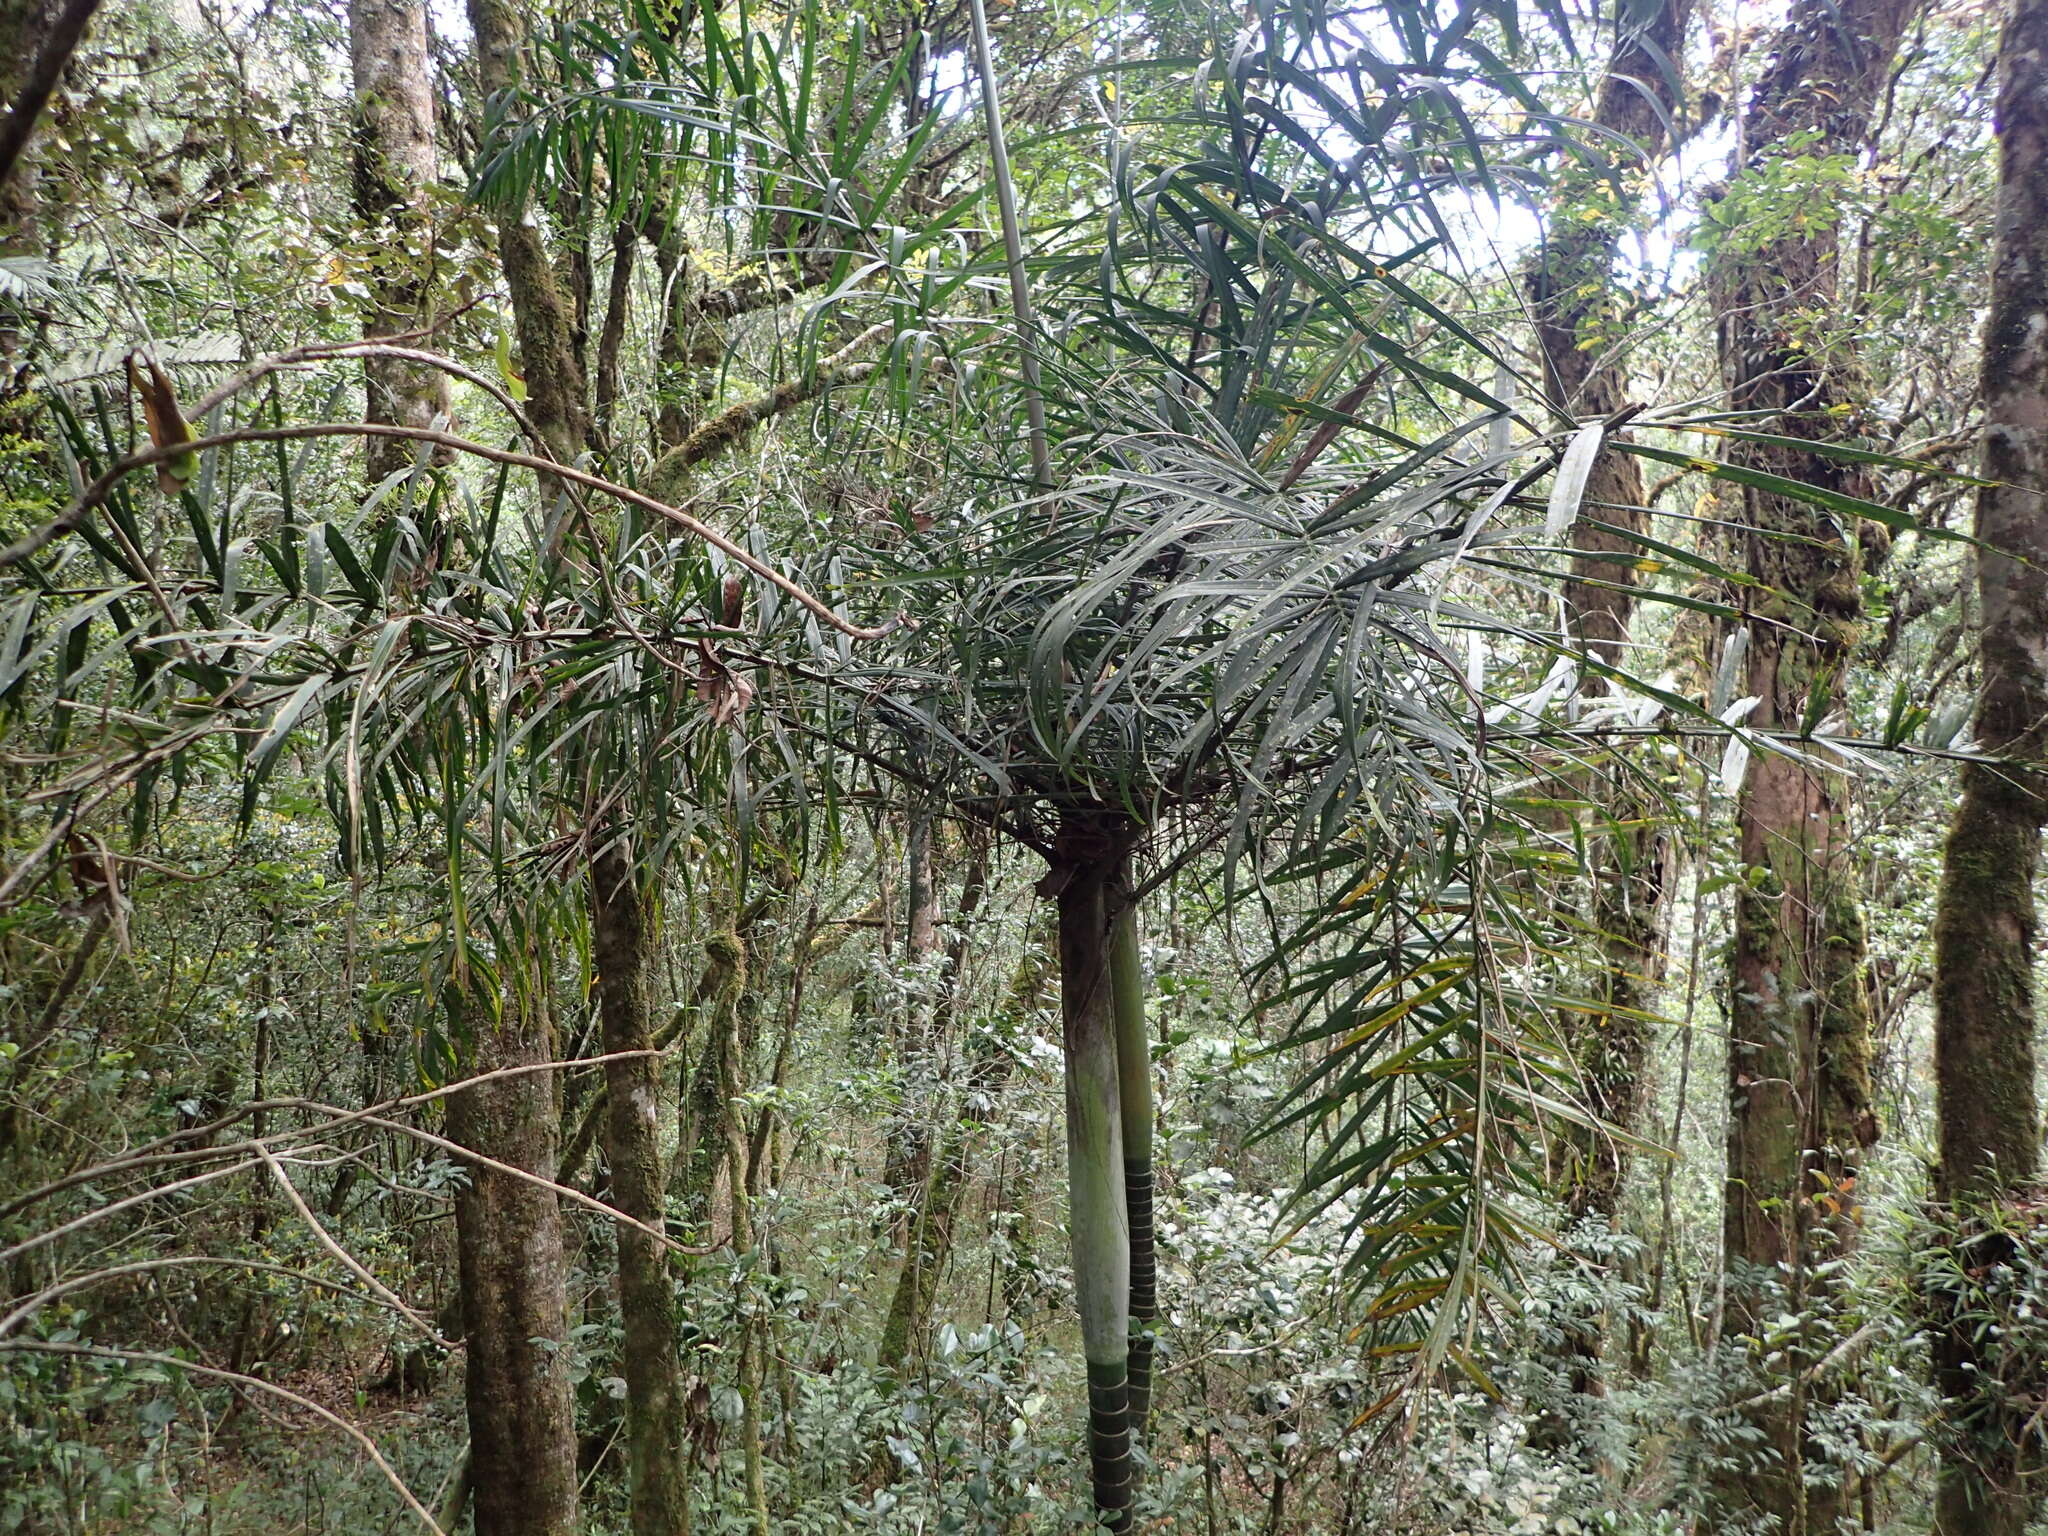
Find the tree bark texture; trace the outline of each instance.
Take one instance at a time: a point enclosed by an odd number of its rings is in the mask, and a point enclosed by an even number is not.
[[[1526,276],[1526,292],[1553,404],[1575,418],[1607,418],[1623,407],[1629,386],[1624,360],[1627,321],[1614,270],[1621,242],[1637,225],[1682,108],[1677,70],[1692,12],[1691,0],[1662,0],[1640,27],[1623,26],[1598,95],[1595,121],[1627,146],[1607,165],[1574,164],[1560,179],[1541,250]],[[1588,1019],[1577,1049],[1590,1110],[1605,1123],[1633,1132],[1644,1108],[1648,1031],[1640,1019],[1661,969],[1663,865],[1653,814],[1633,776],[1621,771],[1602,784],[1601,799],[1614,807],[1594,882],[1594,915],[1603,963],[1597,989],[1606,1009]],[[1575,553],[1565,589],[1565,617],[1574,646],[1601,664],[1625,668],[1647,510],[1639,460],[1610,446],[1597,454],[1571,534]],[[1611,1135],[1578,1136],[1565,1202],[1573,1215],[1615,1215],[1623,1169],[1620,1145]],[[1593,697],[1608,692],[1607,679],[1588,669],[1580,689]]]
[[[569,463],[582,452],[590,436],[583,373],[578,360],[571,311],[559,287],[538,226],[521,217],[508,215],[498,225],[499,254],[511,302],[530,418],[556,458]],[[524,79],[524,26],[509,0],[468,0],[479,82],[487,99],[487,120],[494,131]]]
[[[354,94],[351,149],[354,206],[376,255],[369,278],[370,304],[362,325],[366,341],[401,336],[425,329],[432,321],[431,276],[436,259],[432,216],[425,199],[438,177],[434,132],[434,98],[428,71],[428,40],[423,0],[349,0],[349,35]],[[450,390],[446,374],[397,359],[364,359],[367,422],[427,429],[450,411]],[[366,445],[368,478],[373,486],[414,462],[415,446],[397,439],[369,439]]]
[[[573,1536],[579,1530],[577,1444],[567,1345],[563,1239],[555,1193],[505,1173],[474,1166],[456,1201],[458,1257],[465,1324],[465,1380],[474,1482],[475,1536]],[[451,1138],[482,1155],[550,1181],[555,1173],[557,1110],[555,1073],[534,1071],[494,1079],[448,1097]],[[503,1019],[474,1018],[471,1060],[477,1075],[554,1059],[546,1007],[538,994],[508,998]]]
[[[1936,928],[1937,1196],[1949,1207],[1957,1243],[1978,1246],[1964,1270],[2017,1258],[2016,1245],[1985,1227],[1979,1205],[2012,1200],[2033,1186],[2039,1155],[2033,966],[2037,921],[2034,893],[2043,825],[2048,825],[2048,784],[2036,769],[2048,750],[2048,0],[2013,0],[2001,35],[1996,123],[2000,154],[1990,309],[1984,339],[1982,477],[1975,513],[1982,672],[1973,733],[1981,749],[2011,764],[1966,763],[1947,846]],[[1997,1369],[1972,1328],[1953,1325],[1935,1334],[1936,1382],[1958,1418],[1980,1428],[1945,1441],[1936,1497],[1936,1536],[2022,1536],[2039,1503],[2039,1432],[1984,1386]]]
[[[1626,9],[1596,101],[1595,120],[1615,147],[1604,165],[1575,161],[1560,173],[1540,250],[1525,274],[1525,292],[1554,409],[1573,418],[1609,418],[1623,407],[1628,393],[1626,292],[1615,280],[1621,242],[1638,226],[1683,109],[1680,70],[1693,0],[1661,0],[1637,23]],[[1644,1018],[1663,967],[1662,905],[1667,868],[1658,808],[1628,764],[1593,769],[1571,791],[1607,808],[1592,877],[1592,916],[1600,964],[1589,991],[1599,1010],[1577,1020],[1573,1041],[1587,1107],[1599,1121],[1629,1134],[1637,1130],[1647,1105],[1650,1029]],[[1644,535],[1650,518],[1638,459],[1609,444],[1596,455],[1570,535],[1574,552],[1564,591],[1566,624],[1574,647],[1597,664],[1634,671],[1627,653]],[[1564,1204],[1572,1219],[1616,1217],[1625,1167],[1622,1139],[1576,1126],[1567,1130]],[[1600,1393],[1605,1340],[1599,1320],[1565,1319],[1563,1373],[1576,1397]],[[1580,692],[1594,698],[1610,691],[1607,677],[1583,665]],[[1559,1417],[1538,1434],[1560,1450],[1571,1437],[1571,1423]]]
[[[629,854],[616,843],[591,859],[593,944],[603,1051],[608,1055],[638,1051],[647,1055],[606,1062],[605,1144],[611,1201],[628,1215],[660,1231],[665,1217],[665,1179],[660,1145],[661,1073],[650,1016],[651,933],[645,901]],[[689,1530],[688,1465],[685,1452],[675,1296],[665,1252],[649,1233],[617,1225],[619,1300],[624,1343],[621,1368],[625,1379],[631,1520],[634,1536],[679,1536]]]
[[[1728,1153],[1723,1235],[1732,1315],[1747,1330],[1759,1325],[1767,1276],[1787,1276],[1794,1308],[1825,1301],[1808,1282],[1814,1264],[1839,1252],[1854,1234],[1857,1165],[1877,1134],[1870,1087],[1870,1011],[1864,987],[1865,936],[1841,778],[1779,755],[1758,753],[1737,799],[1738,840],[1746,878],[1737,899],[1731,966]],[[1839,439],[1859,408],[1854,356],[1846,336],[1828,328],[1840,303],[1838,223],[1824,216],[1760,242],[1730,228],[1709,264],[1709,287],[1728,402],[1761,432],[1820,443]],[[1740,510],[1746,629],[1746,692],[1759,697],[1750,724],[1792,733],[1837,711],[1862,616],[1860,535],[1799,500],[1747,488]],[[1750,183],[1792,158],[1858,154],[1917,0],[1795,0],[1741,125]],[[1775,1516],[1788,1536],[1834,1531],[1840,1487],[1806,1486],[1806,1399],[1796,1394],[1764,1407],[1753,1419],[1775,1457],[1772,1470],[1725,1485],[1729,1506]],[[1729,455],[1737,464],[1867,500],[1876,488],[1866,468],[1796,446],[1736,444]]]

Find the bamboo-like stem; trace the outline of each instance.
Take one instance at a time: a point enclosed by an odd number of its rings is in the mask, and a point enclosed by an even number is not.
[[[1154,1103],[1137,906],[1125,889],[1111,892],[1109,960],[1118,1077],[1124,1187],[1129,1233],[1129,1300],[1130,1332],[1128,1411],[1132,1440],[1142,1442],[1150,1409],[1157,1306],[1153,1166]]]
[[[989,144],[992,175],[1001,221],[1015,323],[1017,327],[1034,480],[1040,490],[1050,490],[1053,482],[1036,344],[1037,324],[1024,260],[1014,184],[1009,163],[983,0],[971,0],[972,33],[976,67],[982,89],[985,126]]]

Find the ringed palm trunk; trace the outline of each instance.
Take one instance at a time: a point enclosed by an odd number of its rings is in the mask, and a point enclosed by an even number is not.
[[[465,1325],[465,1377],[476,1536],[574,1536],[578,1529],[578,1473],[573,1390],[568,1371],[565,1269],[559,1204],[553,1191],[488,1167],[473,1167],[455,1202],[460,1281]],[[536,1070],[494,1079],[448,1096],[451,1138],[472,1151],[546,1180],[554,1178],[557,1116],[555,1073]],[[555,1056],[539,974],[525,994],[508,998],[503,1019],[476,1018],[471,1053],[474,1076],[547,1062]]]
[[[1133,1442],[1143,1440],[1151,1406],[1157,1305],[1153,1149],[1155,1114],[1137,904],[1129,889],[1129,871],[1127,866],[1108,898],[1112,907],[1109,963],[1115,1026],[1124,1189],[1129,1232],[1129,1323],[1128,1416]]]
[[[612,1201],[626,1214],[659,1231],[665,1217],[665,1184],[660,1146],[661,1073],[650,1018],[650,924],[630,855],[616,840],[591,860],[591,910],[602,1042],[605,1053],[646,1052],[639,1057],[607,1061],[604,1135]],[[648,1232],[616,1223],[620,1312],[623,1332],[631,1522],[634,1536],[683,1536],[690,1524],[675,1296],[664,1251]]]
[[[1986,422],[1975,528],[1982,621],[1982,676],[1973,733],[1984,752],[2038,765],[2048,753],[2048,375],[2048,0],[2015,0],[2001,35],[1996,121],[2001,155],[1991,293],[1982,367]],[[2017,1255],[1970,1207],[2008,1203],[2025,1194],[2036,1177],[2039,1149],[2033,974],[2036,916],[2034,884],[2048,812],[2048,786],[2037,771],[1969,762],[1948,841],[1936,926],[1937,1197],[1949,1208],[1968,1271]],[[2038,1432],[1990,1394],[1985,1379],[1996,1371],[1973,1329],[1952,1325],[1935,1334],[1936,1382],[1944,1397],[1990,1433],[1945,1442],[1936,1495],[1936,1536],[2022,1536],[2040,1503]]]
[[[1116,1020],[1111,975],[1114,888],[1136,830],[1126,819],[1106,813],[1069,811],[1061,821],[1054,865],[1044,886],[1057,900],[1072,1263],[1088,1382],[1089,1444],[1093,1497],[1098,1514],[1113,1531],[1129,1529],[1133,1485],[1129,1413],[1130,1235],[1125,1198]]]
[[[1732,1316],[1752,1334],[1765,1322],[1768,1275],[1787,1275],[1793,1309],[1826,1311],[1831,1287],[1814,1269],[1842,1252],[1856,1233],[1857,1168],[1877,1134],[1870,1087],[1870,1010],[1863,983],[1865,938],[1841,777],[1765,752],[1751,764],[1737,802],[1739,853],[1748,874],[1737,899],[1731,969],[1728,1152],[1723,1236]],[[1875,488],[1864,468],[1797,446],[1798,438],[1827,442],[1859,408],[1853,351],[1846,337],[1815,337],[1813,320],[1839,307],[1839,224],[1822,219],[1755,247],[1730,242],[1709,263],[1709,283],[1729,404],[1792,445],[1739,444],[1733,455],[1746,466],[1867,499]],[[1748,489],[1740,509],[1748,623],[1747,691],[1760,699],[1750,723],[1792,733],[1842,707],[1844,675],[1861,636],[1861,538],[1801,501]],[[1785,158],[1857,153],[1917,0],[1795,0],[1744,119],[1751,175]],[[1766,1473],[1727,1482],[1721,1493],[1728,1512],[1772,1515],[1789,1536],[1832,1533],[1841,1507],[1840,1485],[1808,1484],[1803,1470],[1826,1459],[1807,1433],[1809,1411],[1834,1388],[1819,1380],[1759,1406],[1752,1420],[1776,1462]],[[1799,1372],[1818,1351],[1795,1349],[1787,1367]]]

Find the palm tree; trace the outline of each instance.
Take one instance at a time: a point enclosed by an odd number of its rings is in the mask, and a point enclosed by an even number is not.
[[[233,617],[278,628],[260,681],[220,661],[246,639],[208,641],[142,704],[162,714],[131,774],[187,749],[193,680],[222,702],[200,733],[240,732],[254,783],[295,735],[320,724],[349,849],[374,860],[408,821],[440,826],[450,881],[440,977],[487,974],[474,871],[508,910],[536,874],[590,861],[601,911],[654,884],[692,830],[732,815],[744,857],[750,816],[832,809],[877,774],[1042,856],[1058,918],[1074,1267],[1089,1381],[1094,1504],[1113,1525],[1131,1518],[1130,1433],[1148,1398],[1145,1055],[1133,914],[1147,891],[1198,860],[1275,919],[1264,992],[1319,1056],[1278,1117],[1308,1151],[1298,1219],[1341,1208],[1378,1347],[1412,1359],[1411,1381],[1474,1366],[1464,1343],[1477,1307],[1500,1295],[1536,1218],[1546,1121],[1574,1118],[1571,1062],[1553,1034],[1552,922],[1526,876],[1571,855],[1511,791],[1518,771],[1554,778],[1583,740],[1547,714],[1562,684],[1499,698],[1450,637],[1476,635],[1506,654],[1607,665],[1500,617],[1481,583],[1548,585],[1584,479],[1553,473],[1565,441],[1518,419],[1489,383],[1510,361],[1456,318],[1450,285],[1421,260],[1446,231],[1440,207],[1513,171],[1516,146],[1483,138],[1460,91],[1534,103],[1478,31],[1389,0],[1373,49],[1337,50],[1325,23],[1287,7],[1209,19],[1188,50],[1207,66],[1114,64],[1086,142],[1069,126],[1040,148],[1064,187],[1108,189],[1088,216],[1026,230],[1007,190],[1002,245],[961,236],[979,188],[908,229],[889,222],[939,115],[895,132],[862,59],[838,59],[814,6],[776,35],[659,29],[558,44],[602,49],[609,64],[557,100],[512,101],[482,189],[514,198],[550,169],[602,159],[622,217],[671,156],[701,165],[746,248],[810,296],[796,376],[702,427],[724,441],[813,399],[834,478],[883,488],[886,510],[781,506],[761,488],[716,531],[689,438],[648,496],[543,459],[560,491],[523,526],[495,499],[455,528],[431,586],[406,581],[420,523],[397,517],[372,548],[321,530],[326,607],[306,621],[295,544],[272,557],[291,599]],[[149,575],[77,519],[131,598]],[[229,632],[200,588],[177,590],[195,633]],[[124,537],[136,510],[118,486],[102,499]],[[605,514],[568,492],[604,488],[624,506]],[[992,314],[983,293],[1009,277],[1012,313]],[[837,329],[868,350],[857,365],[827,343]]]

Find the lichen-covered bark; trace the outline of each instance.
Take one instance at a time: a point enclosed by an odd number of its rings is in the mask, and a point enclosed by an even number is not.
[[[660,1146],[661,1075],[650,1018],[651,929],[630,857],[616,842],[591,860],[592,937],[604,1053],[648,1052],[643,1056],[606,1062],[605,1144],[611,1199],[623,1212],[659,1231],[665,1217],[665,1183]],[[625,1381],[631,1519],[634,1536],[682,1536],[690,1526],[675,1296],[664,1251],[648,1232],[617,1226],[619,1301],[624,1343],[621,1368]]]
[[[578,358],[571,311],[562,294],[538,227],[524,217],[506,216],[498,226],[498,250],[512,306],[520,363],[526,385],[528,415],[556,458],[569,462],[582,452],[590,436],[584,379]],[[468,0],[478,74],[493,122],[523,82],[525,31],[517,11],[505,0]]]
[[[473,1165],[456,1201],[457,1244],[465,1330],[465,1382],[473,1475],[475,1536],[574,1536],[579,1529],[577,1443],[567,1347],[565,1271],[559,1205],[552,1191],[493,1169]],[[534,1071],[494,1079],[448,1096],[451,1138],[483,1156],[546,1179],[554,1178],[557,1113],[554,1072]],[[552,1031],[538,990],[507,999],[502,1020],[479,1011],[471,1018],[473,1076],[552,1060]]]
[[[1526,272],[1525,288],[1548,387],[1556,408],[1576,418],[1604,418],[1620,410],[1627,396],[1625,293],[1614,280],[1620,243],[1638,226],[1661,157],[1682,114],[1680,69],[1692,0],[1661,0],[1637,24],[1624,20],[1598,94],[1594,120],[1619,142],[1610,165],[1575,162],[1560,176],[1542,246]],[[1646,1065],[1651,1034],[1642,1019],[1663,964],[1661,912],[1665,869],[1656,812],[1635,775],[1623,769],[1585,787],[1610,813],[1593,874],[1593,916],[1601,963],[1591,991],[1601,1010],[1585,1016],[1573,1042],[1588,1109],[1600,1120],[1626,1133],[1637,1130],[1647,1098]],[[1596,457],[1570,537],[1575,552],[1565,587],[1566,622],[1574,645],[1596,662],[1629,670],[1627,644],[1636,603],[1637,565],[1649,514],[1638,459],[1609,446]],[[1564,1197],[1570,1216],[1615,1218],[1622,1188],[1623,1142],[1588,1129],[1571,1134]],[[1603,1341],[1597,1326],[1567,1330],[1568,1378],[1580,1396],[1600,1391]],[[1605,694],[1608,680],[1589,667],[1580,681],[1584,694]],[[1561,1445],[1569,1434],[1561,1422],[1543,1437]]]
[[[1635,228],[1670,136],[1666,126],[1681,110],[1677,69],[1692,11],[1691,0],[1660,0],[1640,27],[1626,26],[1617,41],[1598,96],[1596,124],[1625,143],[1610,166],[1576,161],[1559,179],[1542,246],[1526,273],[1525,288],[1552,401],[1573,418],[1604,418],[1618,411],[1626,399],[1624,295],[1615,282],[1615,262],[1622,240]],[[1635,457],[1609,449],[1597,455],[1571,535],[1576,554],[1565,590],[1567,618],[1574,641],[1600,662],[1622,666],[1634,605],[1640,547],[1628,536],[1645,531],[1644,487]],[[1604,680],[1590,675],[1583,686],[1603,693]]]
[[[1751,764],[1737,803],[1738,835],[1746,882],[1737,901],[1731,961],[1728,1156],[1723,1229],[1731,1316],[1738,1329],[1755,1330],[1764,1301],[1761,1276],[1787,1275],[1793,1305],[1825,1306],[1812,1270],[1854,1235],[1857,1166],[1878,1131],[1871,1106],[1864,934],[1840,777],[1764,752]],[[1730,230],[1708,266],[1722,371],[1731,406],[1773,435],[1827,442],[1853,429],[1859,398],[1852,345],[1829,324],[1839,303],[1839,227],[1828,218],[1806,218],[1767,242]],[[1747,489],[1739,515],[1743,564],[1755,584],[1740,590],[1748,635],[1746,690],[1759,698],[1750,723],[1767,730],[1794,731],[1837,710],[1862,617],[1860,537],[1802,501]],[[1744,117],[1745,178],[1803,157],[1857,152],[1918,0],[1795,0]],[[1808,1402],[1797,1392],[1764,1405],[1752,1418],[1776,1457],[1766,1472],[1728,1481],[1721,1492],[1731,1510],[1773,1515],[1789,1536],[1833,1531],[1840,1487],[1806,1483]],[[1875,488],[1864,468],[1795,446],[1736,444],[1730,457],[1746,466],[1867,499]],[[1805,1355],[1795,1348],[1786,1368],[1798,1370]]]
[[[349,0],[349,35],[354,94],[351,150],[354,207],[375,253],[368,276],[370,303],[362,334],[371,341],[424,330],[432,321],[431,276],[435,260],[432,220],[425,198],[438,177],[434,133],[434,100],[428,73],[428,41],[423,0]],[[450,410],[447,375],[397,359],[365,358],[366,421],[425,429]],[[394,439],[369,439],[366,444],[368,478],[373,485],[414,462],[414,445]]]
[[[2000,155],[1990,311],[1984,336],[1982,474],[1976,509],[1982,676],[1973,732],[1981,748],[2013,765],[1966,764],[1946,851],[1936,930],[1937,1194],[1953,1210],[1959,1242],[1974,1236],[1971,1205],[2010,1199],[2034,1183],[2039,1153],[2033,967],[2041,830],[2048,822],[2048,782],[2030,768],[2048,755],[2048,0],[2014,0],[2001,37],[1996,122]],[[2010,1432],[1945,1443],[1935,1511],[1937,1536],[2021,1536],[2037,1507],[2041,1454],[2037,1429],[2000,1425]],[[1953,1327],[1935,1336],[1936,1379],[1943,1396],[1964,1405],[1980,1389],[1972,1331]],[[1998,1424],[1998,1414],[1962,1414]]]

